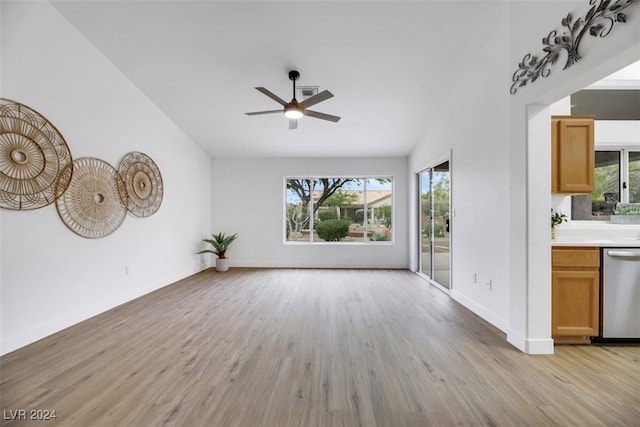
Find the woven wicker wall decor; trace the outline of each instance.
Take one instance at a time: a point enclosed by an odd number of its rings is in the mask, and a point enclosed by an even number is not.
[[[157,166],[151,158],[145,154],[140,152],[131,152],[126,155],[120,163],[118,170],[120,176],[119,185],[120,195],[128,210],[134,215],[140,217],[147,217],[153,215],[159,208],[162,202],[163,196],[163,181],[159,170]]]
[[[72,174],[70,169],[63,173],[65,169],[71,167],[73,160],[66,142],[61,134],[44,116],[27,106],[11,100],[0,98],[0,208],[16,210],[29,210],[41,208],[54,202],[68,187]]]
[[[155,162],[146,154],[139,152],[130,152],[121,161],[118,170],[102,160],[90,157],[73,160],[68,145],[59,131],[43,116],[26,105],[0,97],[0,208],[19,210],[37,209],[56,202],[58,214],[67,227],[75,233],[86,238],[100,238],[109,235],[120,226],[129,212],[138,217],[152,216],[159,208],[163,200],[164,188],[161,174]]]
[[[59,215],[67,227],[80,236],[88,238],[99,238],[107,236],[118,228],[126,217],[127,209],[120,197],[118,186],[119,177],[117,172],[110,164],[95,158],[86,157],[77,159],[73,163],[73,172],[70,185],[61,197],[57,199],[56,204]]]

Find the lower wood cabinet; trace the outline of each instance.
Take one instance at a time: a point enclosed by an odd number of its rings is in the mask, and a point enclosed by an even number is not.
[[[589,337],[599,335],[600,277],[600,248],[588,247],[553,247],[552,252],[552,336],[559,342],[589,342]]]

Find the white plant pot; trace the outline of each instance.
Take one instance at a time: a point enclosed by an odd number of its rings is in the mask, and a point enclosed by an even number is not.
[[[226,272],[229,268],[229,259],[227,258],[217,258],[216,261],[216,270],[219,272]]]

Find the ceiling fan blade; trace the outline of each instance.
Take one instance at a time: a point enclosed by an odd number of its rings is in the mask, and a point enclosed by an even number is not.
[[[283,100],[279,97],[267,89],[263,87],[255,87],[255,89],[259,91],[274,100],[280,104],[284,106],[287,105],[287,102]]]
[[[278,110],[268,110],[266,111],[250,112],[244,114],[251,116],[254,115],[259,115],[277,113],[282,113],[285,111],[282,109]]]
[[[303,115],[325,120],[331,121],[333,122],[337,122],[339,121],[341,117],[331,115],[314,111],[310,110],[305,110]]]
[[[328,99],[334,96],[332,93],[327,90],[325,90],[321,92],[301,102],[300,101],[300,106],[302,106],[302,108],[306,108]]]
[[[289,122],[289,130],[293,130],[297,129],[297,125],[298,121],[297,119],[290,119]]]

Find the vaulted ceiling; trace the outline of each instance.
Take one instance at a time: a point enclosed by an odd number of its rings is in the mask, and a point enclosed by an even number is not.
[[[503,9],[501,2],[417,1],[125,1],[51,0],[53,6],[186,133],[212,156],[342,156],[406,156],[421,138],[461,79],[468,78],[475,55],[481,52],[486,33],[493,30],[481,17]],[[299,85],[331,90],[335,97],[314,106],[313,110],[343,117],[338,124],[306,117],[301,120],[297,130],[290,131],[286,119],[281,115],[246,116],[244,112],[277,109],[279,105],[253,88],[263,86],[288,102],[293,95],[287,74],[292,68],[301,72]]]

